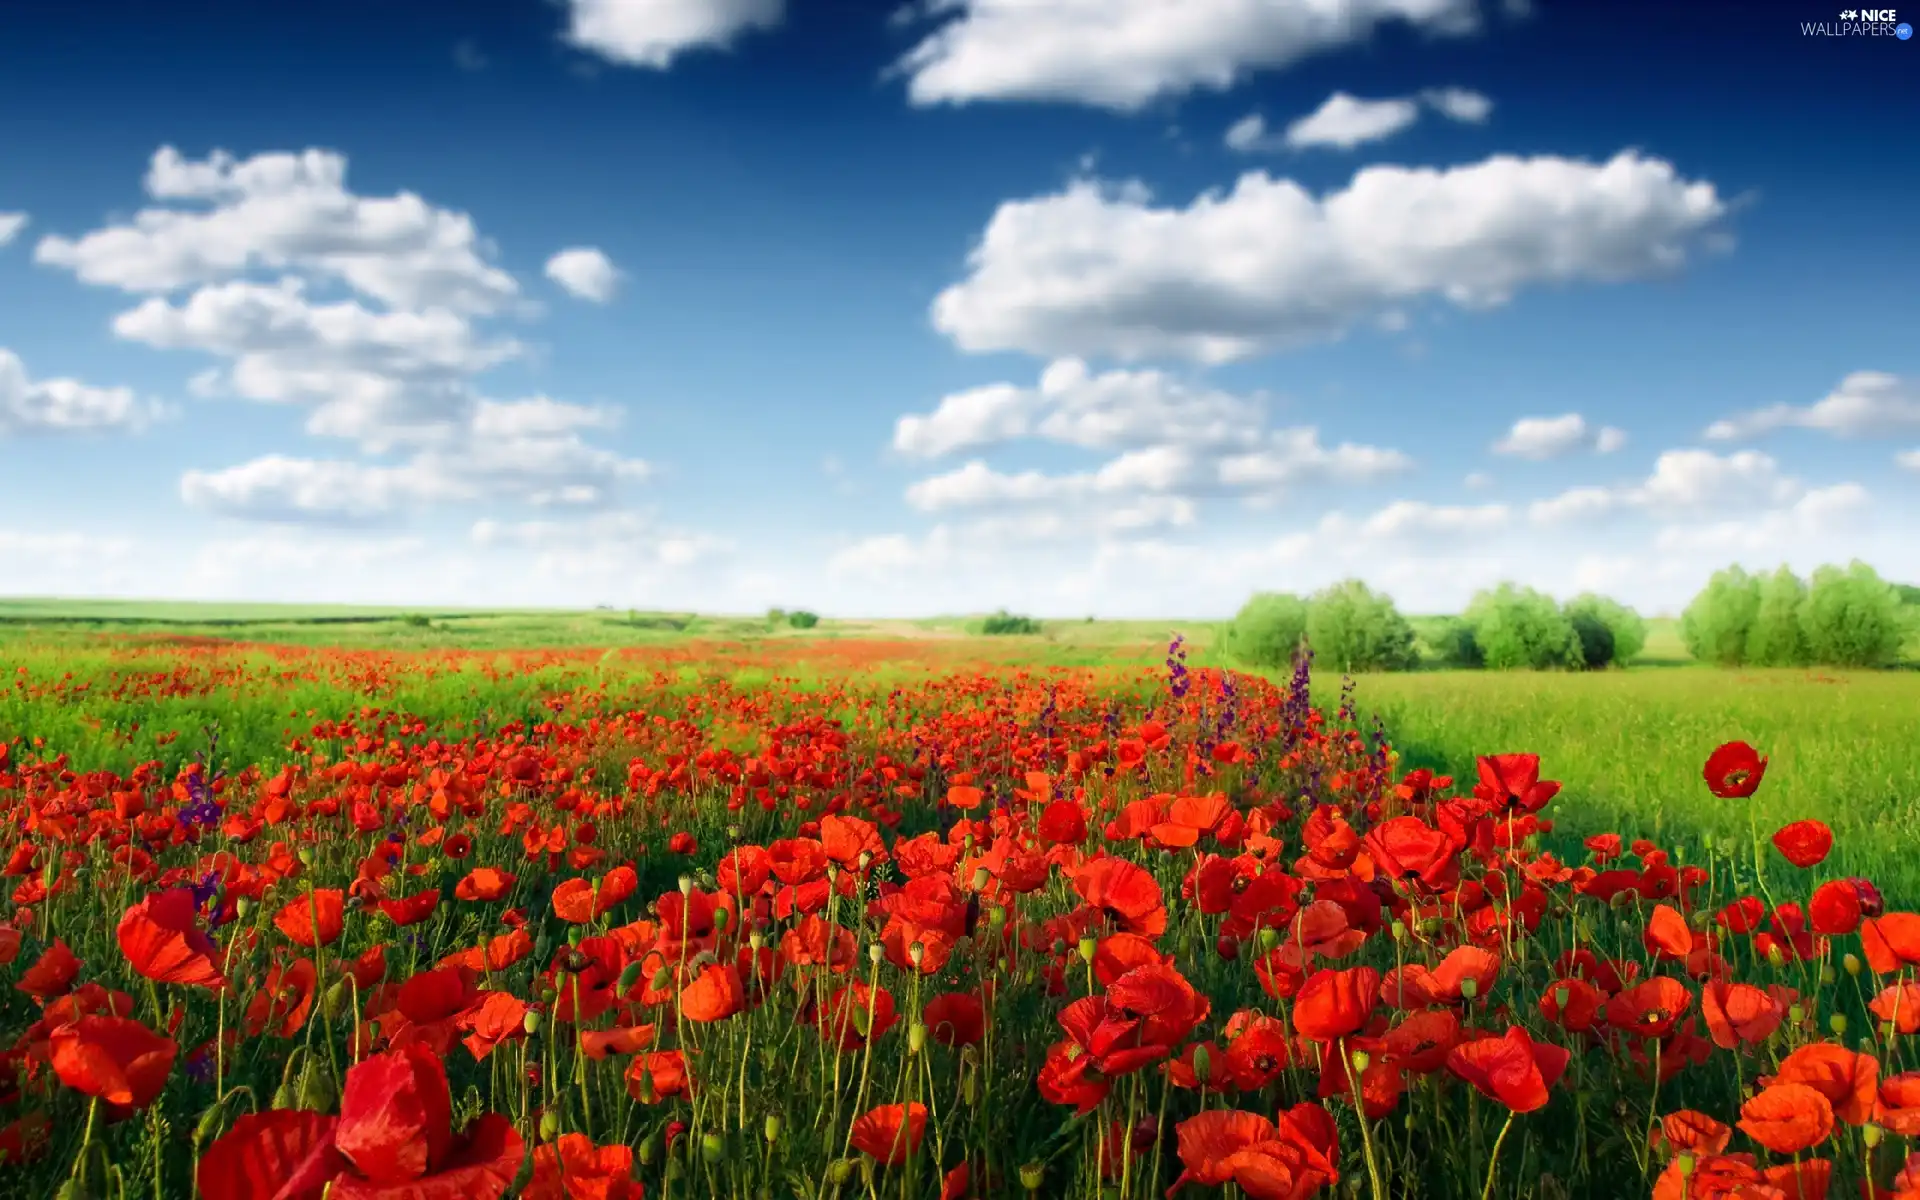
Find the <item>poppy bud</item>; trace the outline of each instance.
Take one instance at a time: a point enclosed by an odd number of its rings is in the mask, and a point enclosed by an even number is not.
[[[644,966],[639,960],[627,964],[622,970],[618,978],[616,986],[616,992],[623,995],[631,990],[639,981]]]
[[[271,1099],[271,1108],[275,1110],[289,1110],[297,1107],[295,1091],[289,1083],[284,1082],[276,1087]]]
[[[1830,1030],[1837,1036],[1845,1036],[1848,1022],[1845,1014],[1837,1012],[1830,1015],[1828,1022]]]
[[[733,910],[726,908],[717,908],[714,913],[714,923],[717,931],[723,932],[730,926],[733,916]]]
[[[657,992],[666,990],[672,982],[672,975],[669,967],[661,966],[652,976],[649,984],[650,990]]]
[[[1675,1160],[1679,1173],[1683,1179],[1691,1176],[1695,1168],[1696,1162],[1694,1156],[1690,1153],[1681,1153]]]
[[[302,864],[309,867],[313,866],[316,857],[313,850],[309,847],[303,847],[298,851],[297,858]]]
[[[708,1164],[717,1164],[725,1158],[726,1144],[724,1138],[719,1134],[712,1131],[703,1135],[701,1145],[702,1157]]]
[[[1264,925],[1259,928],[1258,938],[1262,951],[1270,951],[1279,944],[1280,936],[1279,931],[1270,925]]]
[[[551,938],[546,932],[542,932],[535,941],[535,957],[543,960],[549,956],[552,948]]]
[[[998,971],[1005,973],[1010,971],[1010,962],[1004,955],[997,960],[996,966]]]
[[[1771,966],[1778,967],[1784,965],[1785,955],[1780,946],[1776,942],[1768,945],[1765,957]]]
[[[927,1033],[927,1028],[923,1022],[916,1021],[908,1029],[908,1046],[910,1054],[918,1054],[924,1049]]]
[[[1712,922],[1713,914],[1705,910],[1696,910],[1689,917],[1688,924],[1696,932],[1701,932],[1706,930]]]
[[[1820,970],[1819,977],[1822,985],[1831,985],[1837,981],[1837,973],[1831,963],[1823,963]]]
[[[637,1098],[644,1104],[652,1104],[657,1098],[652,1071],[641,1071],[637,1077],[638,1090],[639,1094]]]
[[[322,1002],[323,1012],[329,1020],[341,1020],[351,1003],[352,996],[347,979],[342,979],[331,985],[323,995]]]
[[[250,915],[253,905],[250,897],[243,896],[236,898],[235,905],[236,916],[243,921]]]
[[[197,1122],[194,1135],[194,1143],[196,1147],[217,1138],[219,1129],[226,1115],[226,1097],[223,1096],[210,1105]]]
[[[777,1141],[781,1133],[782,1125],[780,1116],[776,1114],[768,1114],[765,1119],[763,1125],[763,1135],[766,1142],[770,1145]]]
[[[1805,1018],[1805,1009],[1798,1003],[1789,1005],[1787,1016],[1788,1022],[1793,1025],[1799,1025]]]
[[[832,1161],[828,1166],[826,1173],[828,1181],[837,1187],[843,1185],[850,1179],[857,1164],[853,1159],[841,1158]]]
[[[1211,1058],[1209,1050],[1203,1045],[1197,1045],[1194,1049],[1192,1059],[1193,1072],[1197,1081],[1204,1084],[1210,1080]]]
[[[74,1178],[70,1178],[63,1182],[54,1195],[56,1200],[87,1200],[87,1196],[80,1182]]]
[[[645,1139],[640,1143],[637,1156],[643,1165],[651,1165],[660,1157],[661,1143],[660,1136],[657,1132]],[[643,1075],[642,1079],[650,1082],[650,1075]]]
[[[972,878],[972,891],[984,891],[991,879],[991,873],[987,867],[981,866],[975,868]]]
[[[885,953],[884,946],[879,943],[870,944],[868,953],[870,961],[873,965],[877,966],[883,961]]]
[[[1079,957],[1087,964],[1091,964],[1096,954],[1098,946],[1097,939],[1090,935],[1085,935],[1079,939],[1077,948]]]
[[[1019,1179],[1022,1186],[1027,1192],[1038,1192],[1045,1178],[1045,1164],[1037,1161],[1024,1164],[1019,1168]]]
[[[1843,957],[1843,967],[1850,977],[1858,977],[1862,968],[1862,962],[1856,955],[1849,953]]]
[[[315,1062],[303,1076],[298,1095],[298,1107],[313,1112],[324,1113],[330,1111],[335,1102],[335,1092],[323,1066]]]
[[[541,1032],[542,1022],[542,1014],[536,1011],[527,1011],[523,1017],[522,1024],[524,1031],[529,1035],[537,1036]]]
[[[995,906],[988,913],[990,929],[997,934],[1004,928],[1008,918],[1007,910],[1003,907]]]
[[[867,1036],[871,1025],[871,1014],[869,1008],[865,1006],[855,1006],[850,1013],[851,1023],[856,1032],[863,1038]]]

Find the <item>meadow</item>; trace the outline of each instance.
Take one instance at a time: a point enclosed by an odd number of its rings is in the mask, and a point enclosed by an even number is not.
[[[1919,1197],[1920,876],[1907,834],[1920,788],[1920,674],[1720,670],[1685,664],[1664,628],[1632,668],[1577,676],[1422,670],[1389,676],[1264,678],[1220,669],[1209,627],[1051,621],[1038,636],[978,638],[964,621],[827,623],[804,633],[694,614],[413,612],[0,602],[0,802],[9,809],[12,916],[0,928],[0,1040],[11,1047],[0,1103],[0,1195],[305,1200],[686,1196],[1517,1197]]]

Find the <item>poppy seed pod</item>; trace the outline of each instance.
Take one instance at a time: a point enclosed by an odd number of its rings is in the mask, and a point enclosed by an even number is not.
[[[522,1021],[522,1026],[526,1034],[536,1036],[541,1032],[543,1018],[542,1014],[536,1011],[529,1011],[524,1014]]]
[[[832,1161],[829,1165],[826,1174],[828,1181],[837,1187],[845,1184],[850,1180],[856,1165],[854,1160],[847,1158],[841,1158]]]
[[[1467,977],[1460,980],[1459,989],[1463,998],[1472,999],[1477,997],[1479,990],[1479,981],[1472,977]]]
[[[972,890],[977,892],[985,890],[991,880],[991,873],[986,866],[978,866],[973,873],[971,884]]]
[[[718,1164],[726,1158],[726,1141],[718,1132],[709,1132],[703,1135],[701,1145],[702,1157],[708,1164]]]
[[[870,961],[873,965],[877,966],[883,961],[885,954],[885,950],[883,945],[879,943],[874,943],[869,946],[868,954]]]
[[[681,875],[678,879],[678,889],[683,897],[690,895],[694,885],[694,881],[690,875]]]
[[[1859,977],[1863,964],[1859,957],[1849,952],[1843,959],[1843,968],[1850,977]]]
[[[1353,1068],[1357,1071],[1364,1072],[1371,1066],[1371,1057],[1369,1053],[1363,1050],[1356,1050],[1351,1053],[1350,1057]]]
[[[1845,1014],[1837,1012],[1830,1015],[1828,1022],[1830,1030],[1837,1036],[1844,1036],[1847,1030],[1848,1022]]]
[[[1092,964],[1098,948],[1098,940],[1090,935],[1084,935],[1079,939],[1077,948],[1078,954],[1082,961],[1088,964]]]
[[[910,1054],[917,1054],[923,1051],[928,1031],[924,1023],[916,1021],[908,1029],[908,1046]]]
[[[1403,942],[1407,939],[1408,931],[1404,922],[1396,918],[1390,925],[1390,934],[1394,942]]]
[[[1038,1192],[1045,1178],[1045,1165],[1041,1162],[1036,1161],[1021,1165],[1018,1172],[1020,1183],[1027,1192]]]
[[[1831,963],[1823,963],[1820,969],[1819,978],[1822,985],[1831,985],[1837,981],[1837,973]]]
[[[1207,1083],[1211,1076],[1211,1056],[1206,1046],[1197,1044],[1194,1049],[1192,1059],[1193,1072],[1196,1080],[1203,1084]]]
[[[763,1124],[763,1137],[769,1145],[774,1144],[779,1139],[782,1129],[782,1122],[779,1114],[768,1114],[765,1118]]]
[[[1863,1144],[1870,1150],[1878,1146],[1883,1137],[1883,1129],[1878,1125],[1869,1123],[1861,1129],[1861,1136]]]
[[[924,962],[925,951],[925,945],[919,941],[915,941],[908,946],[908,957],[913,966],[918,967]]]

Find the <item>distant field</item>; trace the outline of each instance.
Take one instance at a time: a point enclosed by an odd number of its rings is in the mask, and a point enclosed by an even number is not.
[[[1039,636],[980,638],[975,618],[826,621],[806,633],[756,617],[612,611],[485,611],[0,599],[0,659],[45,681],[71,671],[88,689],[30,701],[0,691],[0,738],[26,731],[127,764],[160,751],[154,739],[170,731],[181,737],[164,752],[178,757],[216,716],[229,746],[278,747],[297,712],[351,708],[382,669],[378,658],[347,666],[273,652],[270,647],[335,647],[445,659],[432,673],[397,672],[401,685],[381,702],[437,719],[502,720],[525,715],[540,687],[564,678],[588,687],[630,675],[631,686],[650,686],[660,671],[688,686],[715,674],[745,686],[780,677],[819,687],[850,677],[869,682],[986,661],[1034,666],[1158,668],[1176,629],[1186,638],[1191,666],[1217,664],[1217,622],[1048,620]],[[1478,753],[1538,751],[1547,774],[1568,785],[1559,817],[1566,831],[1641,830],[1693,841],[1704,834],[1743,838],[1797,817],[1820,816],[1840,835],[1833,862],[1920,895],[1920,862],[1906,852],[1920,809],[1920,672],[1724,671],[1690,662],[1672,620],[1653,620],[1646,650],[1629,670],[1567,675],[1430,669],[1356,680],[1362,712],[1379,715],[1409,765],[1429,765],[1469,780]],[[1751,803],[1714,800],[1699,779],[1700,764],[1715,744],[1739,737],[1773,758],[1765,788]],[[275,677],[273,688],[165,692],[169,650],[203,641],[243,643],[196,668]],[[1340,678],[1323,673],[1315,681],[1319,701],[1335,705]]]

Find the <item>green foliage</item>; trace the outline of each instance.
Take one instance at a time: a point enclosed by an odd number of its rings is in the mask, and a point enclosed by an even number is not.
[[[1256,668],[1277,669],[1288,667],[1308,629],[1309,610],[1306,602],[1294,594],[1262,592],[1249,599],[1226,629],[1225,647],[1229,656],[1242,664]]]
[[[1013,614],[1001,609],[982,620],[981,631],[987,635],[1027,635],[1038,634],[1043,630],[1039,621],[1029,617]]]
[[[1902,605],[1909,606],[1920,606],[1920,586],[1896,583],[1891,585]]]
[[[1757,617],[1760,604],[1760,582],[1737,564],[1715,573],[1683,612],[1680,625],[1682,639],[1690,655],[1697,660],[1724,666],[1738,666],[1746,660],[1750,633]]]
[[[787,624],[788,613],[783,608],[773,607],[768,610],[766,621],[769,628],[778,628]]]
[[[1552,597],[1531,589],[1504,582],[1496,588],[1477,594],[1465,613],[1486,666],[1492,669],[1576,669],[1585,665],[1581,642],[1572,622]]]
[[[1442,664],[1458,668],[1480,668],[1485,665],[1484,656],[1475,637],[1473,625],[1463,617],[1449,616],[1436,619],[1428,638],[1428,644]]]
[[[811,629],[818,625],[820,619],[818,615],[810,611],[804,610],[795,610],[787,614],[788,625],[796,629]]]
[[[1568,612],[1566,617],[1572,625],[1578,641],[1583,666],[1591,670],[1603,669],[1614,661],[1616,650],[1615,640],[1611,630],[1598,615],[1588,610]]]
[[[1811,661],[1811,652],[1804,630],[1803,618],[1807,592],[1806,586],[1789,567],[1782,565],[1774,573],[1759,580],[1757,606],[1753,623],[1747,634],[1745,663],[1756,666],[1799,666]]]
[[[403,624],[416,628],[432,628],[432,619],[424,614],[413,613],[405,615],[402,619]]]
[[[1612,664],[1627,665],[1644,650],[1647,637],[1646,623],[1634,610],[1608,597],[1586,592],[1565,605],[1565,611],[1582,642],[1583,656],[1591,668]],[[1604,630],[1609,652],[1604,660],[1595,663],[1591,650],[1602,640],[1595,625]]]
[[[1414,630],[1385,594],[1373,592],[1361,580],[1349,579],[1331,586],[1314,595],[1307,604],[1307,637],[1319,663],[1345,673],[1405,670],[1418,664]]]
[[[1889,665],[1898,659],[1904,632],[1897,593],[1868,565],[1855,559],[1845,569],[1827,565],[1815,570],[1801,611],[1801,624],[1812,659],[1822,664],[1843,667],[1877,667]]]

